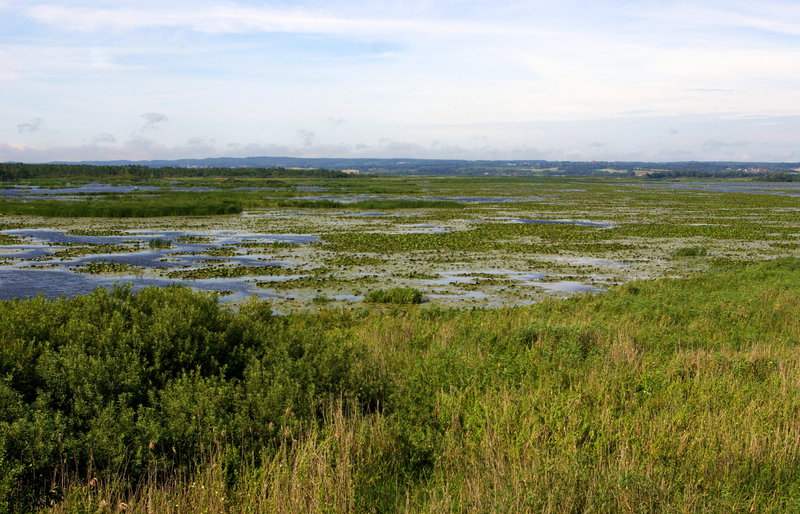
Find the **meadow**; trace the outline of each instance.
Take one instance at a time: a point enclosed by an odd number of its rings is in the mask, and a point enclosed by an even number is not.
[[[800,361],[797,350],[800,260],[780,259],[756,264],[715,263],[712,271],[689,278],[634,282],[600,295],[548,300],[529,307],[470,310],[406,307],[384,310],[329,310],[273,316],[267,302],[252,301],[231,312],[207,295],[179,288],[97,290],[89,296],[1,302],[3,404],[0,497],[9,511],[39,508],[56,512],[112,511],[123,504],[132,512],[397,511],[796,511],[800,484]]]
[[[28,206],[0,215],[0,292],[19,273],[65,276],[103,285],[87,294],[52,294],[0,302],[0,510],[68,512],[509,511],[576,512],[582,511],[789,512],[800,509],[800,316],[800,192],[790,184],[687,180],[657,181],[624,177],[318,178],[237,178],[223,192],[218,176],[153,179],[155,190],[78,194],[63,187],[70,200],[14,198],[5,202]],[[238,204],[243,212],[157,213],[119,217],[93,207],[115,201],[146,213],[147,205],[181,204],[193,196]],[[93,217],[48,212],[52,203],[75,204]],[[48,177],[47,187],[68,186]]]

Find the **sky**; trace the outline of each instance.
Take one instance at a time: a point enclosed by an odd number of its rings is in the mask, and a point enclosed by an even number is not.
[[[34,162],[128,159],[132,160],[254,156],[677,161],[697,160],[800,161],[800,0],[550,0],[261,1],[157,0],[0,0],[0,161]]]

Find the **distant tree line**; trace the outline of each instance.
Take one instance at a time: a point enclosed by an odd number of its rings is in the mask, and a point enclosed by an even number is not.
[[[677,170],[671,170],[669,171],[650,171],[645,174],[643,178],[650,179],[681,178],[716,178],[714,179],[748,177],[752,178],[758,176],[763,176],[763,174],[758,174],[738,170],[722,171]]]
[[[0,181],[12,181],[24,179],[51,178],[75,178],[106,179],[110,178],[153,179],[192,177],[231,177],[282,178],[308,177],[321,178],[342,178],[351,176],[340,171],[321,169],[288,169],[280,167],[260,168],[226,168],[216,167],[208,168],[152,167],[140,165],[99,165],[77,164],[44,164],[0,163]]]
[[[145,164],[121,161],[72,164],[64,163],[36,164],[10,163],[0,164],[0,182],[36,178],[73,178],[105,179],[117,177],[135,180],[190,177],[221,177],[291,178],[300,177],[340,178],[352,176],[336,169],[357,169],[363,173],[399,175],[461,175],[468,176],[491,175],[526,176],[532,175],[573,175],[644,174],[650,178],[674,178],[685,177],[708,178],[726,178],[749,177],[760,180],[795,181],[800,163],[720,162],[653,162],[520,160],[514,161],[477,161],[430,159],[367,159],[220,158],[216,159],[169,161],[149,161]]]
[[[800,182],[800,175],[796,172],[792,173],[784,172],[755,172],[740,170],[716,171],[677,170],[673,171],[664,171],[648,172],[643,178],[650,179],[679,178],[712,178],[716,179],[737,178],[747,178],[754,180],[772,182]]]

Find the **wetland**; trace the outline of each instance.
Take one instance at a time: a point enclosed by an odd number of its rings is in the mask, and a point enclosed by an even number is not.
[[[23,512],[451,512],[629,512],[795,512],[800,510],[800,351],[800,202],[795,184],[760,183],[744,178],[714,182],[689,179],[649,180],[630,176],[528,177],[378,177],[271,171],[268,177],[204,170],[196,176],[127,177],[115,169],[109,177],[29,178],[6,183],[0,192],[0,511]]]
[[[0,298],[85,294],[93,288],[128,283],[134,287],[180,285],[216,293],[223,302],[236,303],[253,296],[269,300],[278,311],[319,308],[318,297],[333,298],[324,307],[360,308],[367,293],[392,287],[414,288],[422,293],[426,304],[459,307],[520,305],[579,292],[596,292],[637,279],[682,276],[705,270],[713,259],[756,260],[798,255],[800,248],[800,213],[795,184],[761,184],[739,179],[715,183],[692,180],[646,181],[629,177],[371,177],[274,179],[202,177],[146,183],[55,181],[5,184],[0,195]]]

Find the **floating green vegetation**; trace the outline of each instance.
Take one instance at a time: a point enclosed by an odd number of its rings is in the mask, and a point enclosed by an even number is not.
[[[440,278],[440,275],[436,273],[429,273],[418,271],[410,271],[412,272],[401,273],[395,274],[396,277],[401,278],[423,280],[427,280],[436,279]]]
[[[393,288],[369,291],[364,297],[364,301],[368,303],[412,304],[418,304],[423,302],[424,298],[422,292],[414,288],[401,288]]]
[[[795,250],[799,248],[800,248],[800,242],[776,242],[771,245],[777,248],[787,250],[785,249]]]
[[[323,295],[318,295],[313,297],[312,302],[312,303],[317,304],[326,304],[331,302],[332,300],[329,296]]]
[[[99,245],[77,246],[72,246],[55,251],[48,258],[66,259],[88,255],[110,254],[121,253],[127,253],[135,251],[139,249],[139,245],[107,244],[97,244]]]
[[[383,264],[385,261],[378,257],[358,255],[335,255],[335,256],[327,258],[323,261],[327,266],[336,267],[346,267],[369,266],[375,266]]]
[[[132,234],[120,230],[108,229],[76,228],[72,228],[68,230],[67,229],[66,234],[70,235],[83,236],[92,236],[96,237],[101,236],[128,236]]]
[[[461,209],[468,206],[461,202],[445,200],[404,200],[400,199],[372,200],[361,200],[353,202],[345,202],[328,199],[310,200],[294,199],[296,200],[280,200],[274,203],[278,207],[306,208],[315,209],[344,209],[377,210],[422,209]]]
[[[163,238],[156,238],[148,240],[148,247],[152,249],[167,249],[172,248],[173,245],[171,240]]]
[[[0,234],[0,245],[16,245],[22,243],[22,238],[12,235]]]
[[[693,246],[689,247],[685,247],[679,248],[670,253],[672,257],[691,257],[706,256],[708,253],[708,248],[701,246]]]
[[[275,206],[280,207],[302,208],[317,209],[337,208],[341,208],[347,205],[342,202],[331,200],[324,199],[320,200],[280,200],[275,202]]]
[[[387,210],[410,209],[462,209],[468,205],[461,202],[446,200],[394,200],[389,199],[385,200],[363,200],[348,204],[346,206],[364,210]]]
[[[246,242],[236,244],[239,248],[256,249],[260,249],[269,251],[277,249],[285,249],[296,248],[299,243],[292,242],[278,241],[272,242]]]
[[[332,275],[320,274],[316,273],[312,275],[293,278],[287,280],[265,281],[256,282],[259,287],[280,290],[306,289],[317,290],[347,286],[354,286],[377,283],[378,277],[374,275],[368,275],[350,278],[345,278]]]
[[[110,261],[94,261],[84,265],[73,267],[72,270],[79,273],[96,274],[129,273],[139,274],[143,272],[143,268],[133,265]]]
[[[529,225],[506,223],[484,223],[472,229],[442,233],[404,233],[358,232],[326,234],[322,237],[324,248],[341,252],[366,252],[383,254],[408,251],[431,250],[453,250],[484,251],[504,249],[508,245],[524,238],[535,238],[545,246],[552,244],[573,244],[594,243],[612,238],[611,229],[562,224]]]
[[[211,238],[206,236],[190,235],[183,235],[176,238],[176,242],[184,244],[205,244],[210,243],[214,240]]]
[[[489,287],[498,287],[513,288],[518,286],[519,282],[515,280],[506,278],[498,277],[495,277],[488,278],[476,278],[472,283],[458,284],[458,287],[464,290],[475,291],[479,291]]]
[[[201,279],[224,278],[236,278],[250,276],[281,275],[296,273],[290,269],[279,266],[232,266],[218,265],[186,270],[174,270],[167,273],[167,278],[184,279]]]
[[[222,246],[220,247],[214,247],[203,250],[202,254],[210,256],[221,257],[227,257],[234,256],[238,254],[237,248],[230,246]]]

